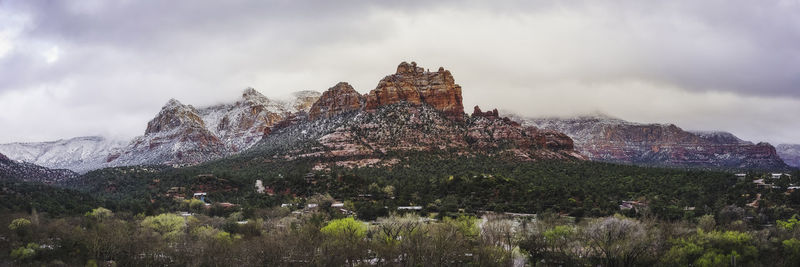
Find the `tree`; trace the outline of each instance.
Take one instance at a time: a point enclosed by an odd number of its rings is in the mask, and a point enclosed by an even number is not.
[[[86,213],[85,216],[88,217],[92,218],[96,220],[101,221],[104,219],[111,218],[114,214],[109,210],[102,207],[98,207]]]
[[[497,216],[489,216],[480,229],[480,237],[482,244],[481,250],[476,255],[482,258],[481,260],[486,263],[496,264],[499,262],[509,262],[512,258],[513,249],[517,244],[514,231],[513,221],[508,219]]]
[[[371,247],[375,252],[382,262],[390,262],[396,259],[404,260],[406,257],[400,256],[405,253],[408,247],[418,245],[408,243],[412,236],[418,234],[419,230],[422,225],[420,217],[410,213],[401,217],[394,215],[387,218],[378,218],[377,225],[369,231],[372,238]]]
[[[155,216],[149,216],[144,219],[141,223],[142,227],[148,228],[159,233],[163,237],[168,240],[174,240],[182,234],[186,226],[184,218],[175,214],[166,213]]]
[[[325,235],[325,241],[323,245],[323,253],[329,263],[339,265],[344,264],[355,265],[357,261],[363,259],[366,255],[366,244],[365,239],[367,231],[367,227],[365,223],[354,219],[350,217],[342,219],[333,220],[320,230]]]
[[[641,261],[647,256],[648,251],[654,248],[657,234],[649,232],[645,225],[635,220],[616,216],[599,219],[589,224],[584,231],[587,245],[592,249],[594,257],[599,258],[599,263],[605,266],[637,266],[645,264]]]
[[[703,266],[712,266],[721,262],[730,262],[731,258],[735,258],[736,262],[745,266],[754,263],[758,256],[758,251],[752,236],[748,233],[733,231],[718,231],[706,232],[701,229],[694,235],[687,238],[675,240],[673,245],[664,257],[663,261],[668,264],[673,265],[684,265],[693,264]]]
[[[21,240],[26,240],[30,238],[33,233],[33,227],[31,221],[26,218],[16,218],[9,224],[8,229],[15,233]]]
[[[39,245],[34,243],[28,243],[27,245],[15,249],[11,251],[10,256],[12,259],[18,262],[23,262],[31,259],[36,256],[37,249],[39,248]]]

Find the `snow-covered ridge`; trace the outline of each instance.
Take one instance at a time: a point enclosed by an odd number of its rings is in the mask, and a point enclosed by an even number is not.
[[[89,136],[87,137],[79,137],[46,142],[38,142],[18,143],[0,144],[0,153],[4,154],[12,160],[34,164],[53,169],[68,169],[76,172],[83,173],[100,167],[105,161],[110,152],[127,144],[127,141],[107,139],[99,136]]]
[[[243,91],[240,99],[231,103],[196,108],[191,105],[186,105],[175,99],[170,99],[148,124],[144,134],[129,140],[112,140],[97,136],[79,137],[58,141],[0,144],[0,152],[12,160],[30,163],[54,169],[67,169],[81,173],[105,167],[147,164],[190,164],[241,152],[260,141],[269,127],[294,113],[307,111],[321,93],[313,91],[300,91],[281,99],[273,99],[266,97],[251,87]]]
[[[302,111],[309,101],[316,101],[313,92],[301,92],[294,95],[295,99],[285,100],[272,100],[252,88],[246,88],[236,102],[196,108],[190,105],[185,105],[176,100],[170,100],[156,117],[148,123],[148,129],[143,136],[136,137],[127,147],[121,149],[111,156],[107,166],[120,166],[150,164],[190,165],[238,153],[252,147],[270,132],[272,126],[294,113]]]

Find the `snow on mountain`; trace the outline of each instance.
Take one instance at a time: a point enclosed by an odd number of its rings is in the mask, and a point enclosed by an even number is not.
[[[137,137],[127,146],[112,153],[106,166],[122,166],[148,164],[190,165],[238,153],[253,146],[269,133],[274,125],[291,115],[300,112],[305,112],[318,97],[319,93],[311,91],[296,92],[289,100],[274,100],[266,97],[251,87],[243,91],[241,98],[233,103],[221,104],[197,109],[190,105],[185,105],[174,99],[169,101],[154,119],[150,121],[144,135]]]
[[[582,116],[570,118],[517,118],[524,125],[566,133],[574,140],[576,150],[594,160],[635,164],[686,167],[756,168],[761,169],[782,169],[788,167],[778,155],[774,147],[767,143],[754,144],[740,139],[732,134],[725,132],[692,132],[686,131],[672,124],[646,124],[630,122],[606,116]]]
[[[128,143],[124,141],[107,139],[99,136],[89,136],[46,142],[40,142],[18,143],[0,144],[0,153],[7,155],[12,160],[34,164],[53,169],[68,169],[80,173],[84,173],[88,171],[102,167],[111,151],[120,148]]]
[[[722,131],[690,131],[700,137],[714,143],[725,144],[725,143],[734,144],[738,143],[739,144],[754,144],[751,142],[742,140],[731,133]]]
[[[274,101],[264,96],[252,88],[247,88],[243,93],[242,98],[235,103],[218,105],[199,109],[198,114],[202,119],[206,126],[206,128],[223,142],[228,151],[233,152],[237,152],[248,148],[260,141],[268,129],[273,125],[287,116],[295,110],[285,103],[278,101]]]
[[[188,164],[197,163],[220,157],[225,155],[224,145],[214,134],[207,129],[197,110],[192,105],[185,105],[174,99],[170,99],[162,108],[156,117],[149,122],[144,135],[137,137],[127,146],[114,152],[108,159],[108,166],[121,166],[151,164]]]
[[[789,165],[795,167],[800,168],[800,144],[781,144],[776,147],[777,152],[782,159]]]

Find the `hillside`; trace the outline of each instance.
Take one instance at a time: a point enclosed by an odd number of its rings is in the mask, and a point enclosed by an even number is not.
[[[10,159],[2,154],[0,154],[0,180],[7,181],[14,181],[35,182],[51,184],[55,184],[73,180],[78,177],[78,174],[69,170],[61,169],[51,169],[33,164],[22,162],[17,162]]]
[[[574,140],[576,150],[593,160],[621,163],[682,167],[703,167],[741,169],[784,169],[789,168],[778,155],[774,147],[767,143],[754,144],[740,139],[729,133],[721,132],[692,132],[686,131],[672,124],[651,124],[633,123],[619,119],[602,116],[586,116],[570,118],[541,118],[521,119],[524,125],[564,132]]]
[[[68,169],[80,173],[84,173],[88,171],[102,167],[106,162],[107,156],[115,150],[124,146],[127,142],[116,140],[112,140],[98,136],[88,136],[48,142],[36,142],[18,143],[0,144],[0,152],[17,161],[27,162],[49,168],[58,169]]]

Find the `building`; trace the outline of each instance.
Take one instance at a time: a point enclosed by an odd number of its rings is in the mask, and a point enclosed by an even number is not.
[[[198,199],[204,202],[206,202],[206,199],[207,193],[203,192],[197,192],[193,194],[193,198],[196,199]]]
[[[772,179],[779,179],[783,176],[785,176],[791,178],[791,175],[787,173],[772,173],[771,176]]]

